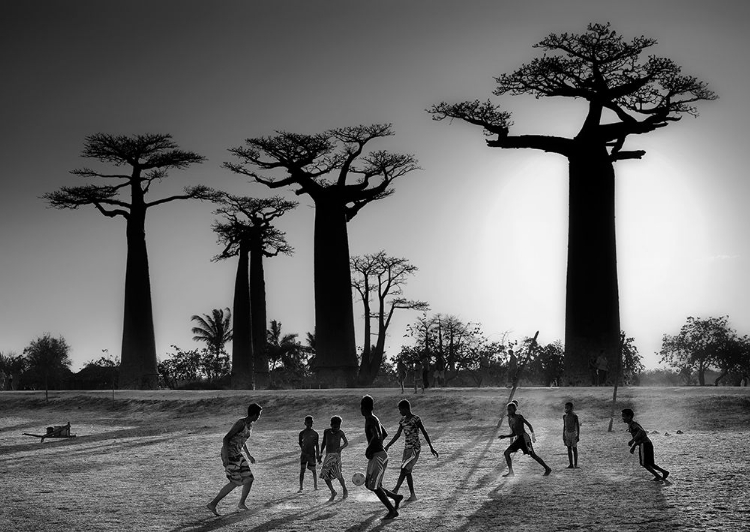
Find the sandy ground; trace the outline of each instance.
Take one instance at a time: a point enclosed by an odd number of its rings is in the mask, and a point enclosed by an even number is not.
[[[360,397],[369,391],[376,400],[376,413],[392,435],[399,419],[396,404],[402,397],[398,390],[317,390],[282,392],[117,392],[114,404],[110,392],[57,392],[45,403],[43,392],[7,392],[0,394],[0,529],[12,531],[92,530],[217,531],[363,531],[387,529],[400,531],[464,531],[493,529],[528,531],[581,530],[621,531],[750,530],[750,467],[747,456],[750,427],[750,388],[626,388],[618,393],[618,408],[631,407],[654,441],[656,462],[671,472],[670,483],[655,483],[628,451],[625,425],[617,417],[610,433],[611,388],[519,389],[520,412],[535,426],[537,451],[553,469],[552,476],[542,477],[542,468],[529,457],[516,455],[514,479],[502,478],[506,470],[502,454],[507,442],[495,438],[507,430],[507,419],[497,429],[509,389],[440,389],[406,396],[423,419],[441,459],[435,460],[426,447],[414,472],[418,501],[402,505],[399,518],[381,522],[385,510],[373,494],[350,483],[352,473],[365,470],[363,423],[358,407]],[[298,495],[299,453],[296,438],[306,414],[315,416],[315,428],[321,434],[332,414],[340,414],[351,445],[342,454],[350,498],[328,502],[329,492],[321,480],[315,492],[308,472],[304,492]],[[219,454],[222,437],[250,402],[259,402],[265,409],[248,444],[258,461],[252,468],[256,479],[249,501],[250,511],[237,511],[238,489],[219,504],[220,517],[214,517],[204,507],[225,482]],[[573,399],[582,423],[579,469],[567,469],[567,454],[561,440],[563,403]],[[39,441],[21,433],[42,433],[47,425],[70,423],[77,438]],[[391,449],[391,463],[383,484],[391,488],[397,477],[403,439]]]

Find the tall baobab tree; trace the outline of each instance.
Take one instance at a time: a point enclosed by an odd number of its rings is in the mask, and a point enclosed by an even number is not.
[[[148,209],[171,201],[195,198],[203,199],[206,186],[186,187],[183,194],[166,197],[149,202],[145,199],[153,184],[167,177],[169,170],[180,170],[205,161],[204,157],[192,152],[180,150],[168,134],[150,134],[126,136],[99,133],[86,137],[81,156],[119,167],[129,167],[128,171],[103,172],[88,168],[75,169],[71,173],[83,178],[97,178],[100,183],[62,188],[42,196],[53,207],[63,209],[77,209],[83,206],[93,206],[104,216],[112,218],[121,217],[126,220],[127,254],[120,380],[120,387],[130,389],[155,389],[157,385],[157,363],[148,260],[145,233],[146,214]]]
[[[244,146],[229,149],[241,162],[223,164],[229,170],[248,176],[270,188],[294,187],[297,195],[308,194],[315,204],[314,245],[314,274],[316,353],[315,370],[320,381],[328,386],[351,386],[355,382],[357,366],[347,224],[367,203],[388,197],[393,191],[391,187],[394,180],[418,168],[416,160],[412,155],[391,153],[381,150],[364,153],[366,145],[372,141],[393,135],[390,123],[339,128],[313,135],[279,132],[274,136],[247,139]],[[283,175],[264,175],[255,170],[277,172]]]
[[[429,311],[429,304],[423,301],[411,300],[403,297],[403,286],[409,277],[418,271],[417,267],[409,263],[406,259],[388,256],[383,250],[374,254],[354,257],[351,260],[351,270],[354,275],[352,285],[362,301],[364,310],[364,343],[359,369],[357,384],[361,386],[369,386],[377,376],[384,357],[386,335],[394,313],[398,309],[418,310],[424,312]],[[374,346],[371,341],[373,319],[377,320],[377,335]],[[374,300],[376,307],[373,312],[370,301]]]
[[[215,223],[213,227],[225,249],[214,259],[219,260],[237,256],[239,258],[234,293],[234,335],[232,355],[232,387],[237,389],[266,388],[269,383],[269,366],[266,348],[266,303],[265,280],[263,259],[281,254],[291,255],[294,249],[286,243],[285,234],[272,226],[272,221],[298,206],[297,202],[286,200],[277,196],[263,199],[236,196],[224,193],[214,199],[220,206],[214,213],[223,216],[224,221]]]
[[[618,354],[620,329],[615,237],[615,181],[614,162],[642,158],[646,152],[622,150],[628,136],[648,133],[678,120],[684,115],[697,115],[695,102],[715,99],[716,95],[702,82],[691,76],[682,75],[680,67],[671,60],[650,55],[643,60],[640,55],[657,41],[641,36],[627,42],[606,24],[590,24],[584,34],[551,34],[534,46],[543,50],[543,55],[513,72],[496,77],[495,95],[532,95],[536,97],[560,97],[586,100],[588,111],[576,136],[572,138],[541,135],[510,135],[510,114],[490,102],[472,101],[454,104],[442,102],[428,110],[435,119],[456,118],[484,128],[488,146],[509,149],[529,148],[557,154],[567,158],[569,166],[569,222],[566,294],[565,361],[566,381],[570,384],[586,383],[587,359],[604,351],[611,367],[615,367]]]

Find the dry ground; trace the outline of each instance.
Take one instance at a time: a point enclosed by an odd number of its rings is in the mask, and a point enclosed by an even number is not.
[[[613,433],[608,431],[612,390],[603,388],[525,388],[517,391],[521,411],[536,428],[537,452],[554,468],[551,477],[542,477],[542,468],[528,457],[516,456],[516,478],[506,480],[502,452],[507,442],[495,438],[507,428],[507,420],[497,429],[509,389],[443,389],[405,395],[423,420],[441,457],[437,461],[425,451],[414,473],[419,501],[403,505],[399,519],[383,522],[384,510],[373,494],[350,483],[352,473],[365,470],[363,423],[358,407],[361,396],[369,391],[376,400],[376,413],[392,435],[397,427],[399,390],[301,390],[282,392],[117,392],[114,403],[110,392],[54,392],[46,404],[43,392],[0,392],[0,529],[12,531],[92,530],[217,531],[326,531],[349,532],[371,530],[423,531],[522,530],[660,530],[750,530],[750,466],[747,459],[750,430],[750,388],[690,388],[628,388],[618,391],[618,408],[631,407],[653,438],[657,463],[671,471],[670,484],[654,483],[628,451],[625,427],[616,415]],[[299,473],[297,436],[306,414],[315,416],[315,427],[321,434],[332,414],[340,414],[351,445],[343,453],[344,468],[351,498],[330,503],[324,482],[316,493],[307,475],[304,494],[297,494]],[[250,511],[236,511],[239,489],[229,495],[218,508],[224,515],[215,518],[204,507],[225,482],[219,456],[222,437],[236,419],[243,416],[248,402],[259,402],[265,409],[248,444],[258,461],[253,468],[256,479],[249,501]],[[573,400],[582,423],[579,470],[568,470],[566,452],[561,439],[561,414],[566,400]],[[21,433],[43,432],[46,426],[71,422],[76,439],[38,441]],[[385,484],[390,488],[396,479],[402,440],[393,447]]]

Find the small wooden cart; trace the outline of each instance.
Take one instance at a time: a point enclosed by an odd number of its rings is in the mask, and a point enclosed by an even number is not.
[[[66,425],[56,426],[47,427],[46,434],[40,434],[22,433],[25,435],[40,438],[40,443],[43,443],[46,438],[72,438],[77,436],[70,433],[71,427],[70,421]]]

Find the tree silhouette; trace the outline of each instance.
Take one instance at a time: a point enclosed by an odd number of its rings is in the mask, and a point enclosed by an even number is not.
[[[42,196],[53,208],[72,209],[92,205],[104,216],[112,218],[120,216],[126,219],[127,252],[120,387],[130,389],[155,389],[157,385],[157,363],[147,250],[145,236],[145,222],[148,209],[171,201],[203,197],[206,187],[186,187],[183,194],[163,198],[149,202],[145,199],[154,183],[166,178],[169,170],[179,170],[204,161],[204,157],[192,152],[179,150],[169,134],[151,134],[123,136],[99,133],[86,137],[81,156],[119,167],[131,167],[128,172],[105,173],[87,168],[72,170],[72,174],[85,178],[97,178],[109,184],[91,184],[63,188]],[[128,201],[121,196],[130,196]]]
[[[29,346],[24,349],[24,355],[27,361],[28,374],[24,376],[25,380],[36,381],[43,384],[45,388],[45,396],[48,400],[48,391],[51,385],[55,388],[61,387],[63,377],[68,373],[71,362],[69,356],[70,348],[63,337],[53,338],[50,333],[46,333],[32,342]]]
[[[284,233],[274,228],[270,222],[298,206],[296,202],[277,197],[262,199],[236,196],[224,193],[214,199],[220,206],[214,213],[224,216],[225,222],[215,222],[213,229],[219,236],[219,242],[226,247],[215,259],[219,260],[239,256],[234,295],[234,330],[232,376],[232,387],[237,389],[266,388],[269,383],[269,367],[266,349],[266,299],[263,258],[282,254],[291,255],[294,249],[287,244]]]
[[[428,302],[404,299],[402,286],[406,283],[408,277],[414,275],[419,269],[403,258],[390,257],[383,251],[374,254],[354,257],[351,260],[351,269],[355,276],[352,283],[363,304],[364,312],[364,344],[359,369],[357,384],[361,386],[369,386],[377,376],[383,360],[387,330],[396,309],[406,309],[424,311],[429,310]],[[377,320],[377,336],[375,344],[371,343],[371,319]],[[373,297],[376,305],[375,312],[370,308]]]
[[[390,188],[394,180],[418,168],[413,155],[395,154],[380,150],[363,155],[365,147],[371,141],[393,135],[390,124],[338,128],[314,135],[279,132],[274,136],[246,139],[245,146],[229,149],[241,163],[224,163],[225,167],[237,173],[249,176],[272,189],[293,186],[297,195],[308,194],[315,204],[314,247],[314,276],[316,335],[315,369],[321,382],[331,386],[349,386],[354,384],[357,368],[347,224],[367,203],[387,197],[394,191]],[[279,171],[284,175],[275,177],[261,175],[247,166],[266,171]]]
[[[656,40],[640,36],[627,43],[608,24],[590,24],[584,34],[552,34],[534,46],[543,50],[543,55],[513,72],[496,77],[495,95],[532,95],[536,97],[561,97],[587,100],[588,112],[575,138],[539,135],[510,135],[510,114],[489,102],[472,101],[455,104],[441,103],[428,110],[435,119],[456,118],[484,128],[488,146],[509,149],[529,148],[562,155],[569,161],[569,220],[566,294],[565,361],[566,380],[570,385],[586,382],[587,359],[604,350],[613,368],[617,359],[620,329],[615,237],[615,183],[614,162],[627,159],[640,159],[646,152],[622,150],[628,136],[648,133],[678,120],[685,114],[697,116],[696,101],[716,99],[715,94],[694,77],[682,75],[680,67],[668,59],[650,56],[643,60],[639,57],[647,49],[656,44]]]
[[[191,320],[198,324],[190,331],[195,335],[192,340],[206,343],[212,353],[218,356],[222,351],[226,343],[232,340],[231,311],[228,307],[224,309],[213,309],[211,316],[204,314],[203,316],[195,315],[191,316]]]

